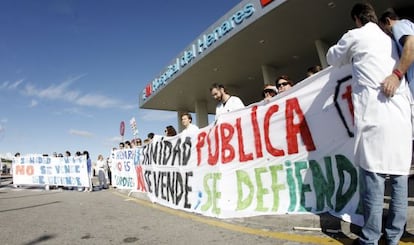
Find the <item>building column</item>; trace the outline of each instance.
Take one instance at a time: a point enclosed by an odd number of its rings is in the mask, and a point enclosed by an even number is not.
[[[265,65],[263,65],[261,66],[263,78],[263,84],[275,84],[275,80],[277,76],[277,72],[275,68],[271,66]]]
[[[328,66],[328,64],[326,60],[326,54],[329,48],[329,46],[327,44],[320,40],[315,40],[315,44],[317,53],[319,58],[320,63],[322,67],[323,68],[329,67]]]
[[[182,124],[181,121],[181,116],[183,112],[184,114],[184,111],[177,111],[177,121],[178,129],[177,133],[183,132],[181,131],[184,129]]]
[[[202,128],[208,125],[208,116],[207,105],[206,101],[202,100],[197,100],[195,105],[196,121],[196,125],[200,128]]]

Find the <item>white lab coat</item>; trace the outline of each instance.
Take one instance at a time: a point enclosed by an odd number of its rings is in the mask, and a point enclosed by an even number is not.
[[[398,60],[398,54],[395,43],[375,23],[368,23],[362,27],[351,30],[344,34],[337,44],[328,49],[327,57],[328,65],[339,66],[352,63],[353,88],[352,97],[353,101],[356,136],[355,149],[355,163],[367,171],[379,173],[401,175],[408,175],[410,170],[412,151],[412,138],[411,107],[412,97],[405,80],[401,80],[401,84],[393,98],[387,98],[381,90],[381,84],[385,77],[391,74]]]
[[[230,98],[224,104],[220,102],[216,107],[216,113],[215,118],[218,119],[218,117],[222,114],[226,113],[239,109],[244,108],[245,106],[241,99],[239,97],[235,96],[230,96]]]
[[[198,126],[194,125],[195,124],[190,123],[187,128],[184,128],[182,132],[182,134],[186,136],[189,135],[195,134],[199,130]]]

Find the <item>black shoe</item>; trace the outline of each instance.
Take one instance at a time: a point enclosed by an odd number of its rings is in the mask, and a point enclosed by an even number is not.
[[[358,237],[357,239],[355,239],[352,243],[352,245],[360,245],[360,242]]]

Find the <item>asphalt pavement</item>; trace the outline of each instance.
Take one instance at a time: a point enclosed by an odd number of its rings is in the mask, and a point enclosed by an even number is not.
[[[282,215],[270,215],[240,218],[225,219],[221,220],[229,223],[241,225],[245,227],[267,231],[282,232],[287,234],[308,235],[310,234],[327,238],[331,238],[344,244],[352,244],[357,238],[360,231],[360,227],[356,225],[343,221],[340,219],[327,213],[321,214],[300,214],[294,215],[290,214]],[[414,244],[414,174],[409,179],[409,191],[408,214],[408,219],[405,232],[401,240],[403,244]],[[385,222],[387,214],[388,206],[390,199],[390,190],[388,185],[386,185],[386,189],[384,205],[384,211],[383,222]],[[144,193],[134,192],[129,193],[125,191],[119,190],[119,192],[123,192],[128,194],[132,197],[144,200],[150,201]]]
[[[327,213],[321,214],[302,214],[294,215],[290,214],[282,215],[270,215],[241,218],[223,219],[215,219],[220,221],[254,230],[259,230],[265,232],[275,232],[279,234],[296,235],[300,236],[305,235],[319,236],[325,238],[331,239],[342,244],[353,244],[360,230],[360,227],[344,221]],[[405,233],[402,239],[402,244],[414,244],[414,176],[409,177],[409,187],[408,220]],[[126,190],[115,190],[123,195],[138,199],[143,201],[150,202],[144,194],[136,192],[130,192]],[[11,177],[2,175],[0,187],[14,187],[11,183]],[[388,204],[390,199],[389,194],[389,188],[386,188],[386,193],[384,205],[384,220],[386,219]],[[93,182],[96,183],[96,177]]]

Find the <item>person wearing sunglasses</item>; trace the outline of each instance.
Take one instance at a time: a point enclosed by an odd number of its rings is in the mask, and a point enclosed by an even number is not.
[[[277,91],[276,86],[274,86],[271,84],[265,84],[264,87],[262,95],[264,99],[265,102],[267,102],[273,97],[276,95],[277,95]]]
[[[278,77],[276,81],[276,87],[279,93],[281,93],[289,89],[293,86],[293,83],[287,75],[283,75],[279,77]]]

